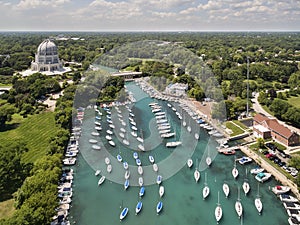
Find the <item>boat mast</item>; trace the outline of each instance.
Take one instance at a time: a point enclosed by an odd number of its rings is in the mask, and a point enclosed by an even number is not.
[[[247,103],[246,108],[247,106],[246,111],[246,117],[250,116],[249,115],[249,58],[247,55]]]

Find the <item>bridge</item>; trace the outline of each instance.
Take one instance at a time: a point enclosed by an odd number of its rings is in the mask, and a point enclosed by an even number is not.
[[[142,72],[135,72],[130,71],[126,72],[121,72],[113,73],[112,76],[115,76],[122,77],[126,80],[132,80],[136,77],[140,77],[138,76],[142,75]]]

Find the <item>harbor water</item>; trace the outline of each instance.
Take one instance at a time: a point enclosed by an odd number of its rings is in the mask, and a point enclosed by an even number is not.
[[[115,127],[112,137],[117,146],[111,147],[105,137],[108,128],[107,114],[103,109],[101,119],[102,129],[99,136],[92,136],[91,133],[95,131],[95,109],[86,109],[82,126],[82,134],[79,143],[81,153],[78,157],[74,170],[72,206],[70,210],[69,218],[72,224],[89,225],[114,225],[119,223],[134,225],[181,225],[185,224],[194,225],[198,224],[209,225],[217,224],[215,217],[215,209],[217,205],[219,192],[219,201],[223,210],[223,216],[219,224],[228,225],[237,225],[242,223],[235,210],[235,203],[238,198],[238,188],[240,188],[240,197],[243,208],[242,225],[287,225],[288,216],[280,200],[269,189],[277,184],[273,177],[267,182],[259,184],[259,194],[264,207],[261,215],[259,215],[254,205],[254,201],[258,193],[258,183],[249,171],[257,165],[253,163],[244,165],[236,164],[239,174],[237,179],[233,178],[231,171],[234,165],[235,157],[216,153],[218,143],[186,113],[175,103],[171,103],[178,113],[183,114],[183,119],[179,120],[173,109],[167,105],[168,101],[155,100],[151,98],[138,86],[134,82],[126,83],[128,91],[131,91],[136,100],[129,108],[134,115],[138,135],[144,139],[145,152],[137,150],[140,143],[131,134],[132,130],[129,119],[129,110],[124,106],[119,106],[122,117],[119,116],[115,108],[111,108],[111,117]],[[161,139],[156,126],[155,116],[148,104],[155,101],[162,106],[162,111],[166,112],[172,130],[177,134],[167,141],[181,141],[182,145],[175,148],[165,148],[166,140]],[[124,191],[125,171],[122,164],[115,158],[119,153],[130,166],[130,187]],[[126,123],[125,138],[131,142],[129,146],[124,145],[119,135],[121,125],[119,117]],[[138,174],[136,164],[132,155],[134,151],[138,152],[144,171],[143,175]],[[156,178],[159,173],[163,178],[161,185],[164,185],[165,192],[162,198],[159,197],[159,186],[156,182]],[[138,179],[143,176],[145,191],[145,195],[140,199]],[[210,189],[210,195],[203,201],[202,190],[205,184],[205,173],[207,184]],[[246,197],[242,189],[242,184],[246,178],[250,184],[251,189]],[[159,168],[159,172],[154,172],[148,158],[149,154],[153,156]],[[225,181],[230,186],[230,193],[227,199],[223,193],[222,186]],[[119,216],[124,206],[129,208],[128,215],[120,222]],[[96,139],[102,150],[93,150],[89,139]],[[112,168],[111,174],[106,171],[105,157],[110,157]],[[138,201],[143,201],[143,208],[139,214],[135,216],[135,208]],[[197,166],[201,174],[199,182],[195,183],[194,172]],[[156,212],[156,206],[159,201],[163,201],[163,208],[158,216]],[[207,167],[204,160],[208,154],[213,160],[211,166]],[[102,185],[98,186],[98,181],[101,175],[107,176]],[[191,157],[194,163],[192,168],[188,168],[186,161]],[[191,128],[191,133],[182,125],[184,119]],[[236,152],[236,158],[243,157],[242,152]],[[95,176],[95,170],[101,170],[100,176]],[[200,138],[196,141],[194,133],[199,133]]]

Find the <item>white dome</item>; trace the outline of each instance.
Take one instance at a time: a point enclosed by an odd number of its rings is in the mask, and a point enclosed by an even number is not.
[[[54,42],[48,39],[44,40],[39,46],[37,52],[40,55],[57,55],[57,47]]]

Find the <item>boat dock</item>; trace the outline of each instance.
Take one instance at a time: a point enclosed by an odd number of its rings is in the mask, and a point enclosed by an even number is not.
[[[236,146],[232,146],[234,147],[224,148],[219,148],[218,151],[219,153],[223,153],[231,151],[235,151],[240,150],[240,147]]]
[[[299,199],[300,199],[300,195],[296,184],[285,176],[285,175],[278,170],[274,167],[272,165],[259,155],[257,154],[253,151],[248,148],[248,146],[240,146],[239,149],[248,156],[252,158],[258,164],[268,172],[272,174],[278,182],[279,181],[283,185],[288,186],[292,189],[291,190],[295,196]]]

